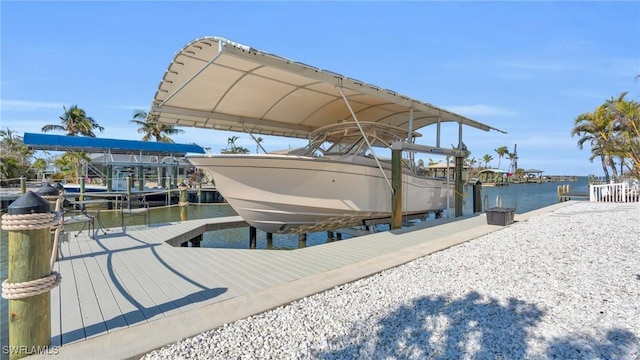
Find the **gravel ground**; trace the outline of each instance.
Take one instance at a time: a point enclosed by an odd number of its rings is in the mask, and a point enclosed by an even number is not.
[[[144,359],[640,359],[640,204],[611,204],[581,202],[529,219],[466,243],[375,275],[295,302],[291,304],[188,338],[145,355]]]

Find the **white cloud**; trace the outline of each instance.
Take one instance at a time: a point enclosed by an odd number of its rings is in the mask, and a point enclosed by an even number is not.
[[[62,109],[65,104],[64,103],[46,102],[33,101],[19,100],[0,100],[0,106],[3,110],[24,111],[29,111],[39,109]]]
[[[453,112],[469,117],[486,116],[513,116],[518,114],[513,110],[489,105],[479,104],[474,105],[468,105],[446,106],[441,107]]]

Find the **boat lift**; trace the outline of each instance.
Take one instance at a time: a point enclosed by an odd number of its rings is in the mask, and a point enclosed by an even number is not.
[[[407,129],[409,141],[392,144],[392,181],[387,178],[370,144],[368,145],[393,194],[394,226],[398,226],[402,211],[401,188],[401,165],[402,151],[430,153],[455,158],[456,168],[456,216],[462,215],[462,169],[466,150],[462,141],[462,124],[485,131],[494,130],[505,133],[501,130],[410,97],[330,71],[318,68],[219,37],[204,37],[193,40],[177,52],[158,87],[148,117],[163,124],[242,132],[252,134],[305,138],[315,130],[324,126],[351,118],[357,123],[361,121],[376,122]],[[445,149],[440,147],[440,122],[459,123],[459,136],[458,149]],[[418,145],[413,142],[413,131],[433,124],[437,126],[436,147]]]

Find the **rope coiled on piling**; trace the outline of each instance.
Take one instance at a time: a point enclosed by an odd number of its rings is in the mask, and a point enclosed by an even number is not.
[[[2,230],[9,231],[17,231],[34,230],[48,228],[55,228],[54,242],[50,262],[51,273],[41,278],[19,283],[10,283],[7,279],[2,282],[2,297],[6,299],[15,300],[39,295],[47,292],[59,285],[61,281],[61,275],[53,269],[55,262],[58,243],[60,234],[63,229],[61,217],[56,215],[60,213],[62,199],[58,199],[55,213],[20,214],[16,215],[4,214],[2,217]]]

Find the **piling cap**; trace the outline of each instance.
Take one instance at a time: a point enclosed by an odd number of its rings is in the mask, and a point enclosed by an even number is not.
[[[45,184],[45,185],[38,189],[36,193],[41,196],[55,196],[59,195],[59,190],[57,189],[53,186],[49,184]]]
[[[41,196],[31,191],[27,191],[13,202],[12,204],[7,207],[7,211],[9,215],[21,215],[39,213],[47,213],[51,211],[51,206],[48,201]]]

